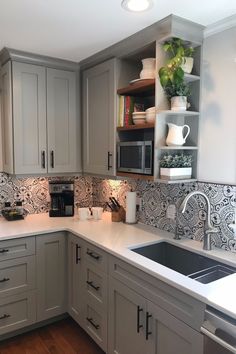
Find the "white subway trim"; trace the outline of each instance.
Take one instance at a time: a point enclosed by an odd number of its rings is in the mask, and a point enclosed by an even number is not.
[[[235,26],[236,26],[236,14],[233,15],[228,17],[227,17],[222,20],[216,22],[206,27],[206,28],[204,31],[204,36],[205,38],[211,36],[215,34],[231,28]]]

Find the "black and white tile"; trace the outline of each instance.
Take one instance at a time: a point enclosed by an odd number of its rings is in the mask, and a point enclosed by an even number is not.
[[[176,232],[176,230],[185,236],[200,241],[203,237],[205,218],[206,220],[206,204],[204,199],[200,196],[196,196],[190,199],[188,205],[186,212],[182,214],[178,212],[180,205],[187,193],[194,190],[200,190],[207,194],[210,200],[211,206],[211,218],[214,225],[219,228],[219,232],[213,235],[213,242],[215,246],[228,250],[236,251],[236,243],[233,232],[228,225],[233,222],[236,208],[236,186],[221,185],[206,183],[193,183],[168,185],[138,180],[121,181],[79,176],[58,178],[54,177],[20,178],[12,177],[0,172],[0,209],[2,209],[6,200],[13,204],[18,200],[21,200],[25,209],[30,213],[35,213],[48,212],[50,205],[50,199],[48,189],[48,182],[53,179],[68,180],[73,180],[75,188],[75,207],[94,206],[101,206],[106,207],[106,201],[109,201],[109,197],[113,196],[117,198],[121,205],[125,206],[125,202],[126,192],[131,190],[136,191],[142,202],[138,215],[139,221],[157,228],[172,232]],[[169,205],[174,205],[177,212],[174,220],[167,217]]]

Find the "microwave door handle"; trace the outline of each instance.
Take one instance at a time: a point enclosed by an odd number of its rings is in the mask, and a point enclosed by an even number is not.
[[[145,161],[146,149],[145,142],[143,142],[142,147],[142,160],[141,164],[142,163],[141,167],[142,169],[142,173],[145,173]]]

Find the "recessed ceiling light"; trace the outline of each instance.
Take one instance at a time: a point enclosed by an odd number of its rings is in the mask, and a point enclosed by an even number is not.
[[[129,11],[136,12],[140,12],[148,10],[153,6],[153,0],[123,0],[121,4],[123,8]]]

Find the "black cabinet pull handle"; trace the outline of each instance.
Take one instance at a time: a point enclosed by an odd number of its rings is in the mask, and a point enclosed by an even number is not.
[[[4,278],[0,280],[0,283],[2,283],[6,282],[10,280],[10,278],[5,278],[4,276]]]
[[[94,323],[93,320],[93,318],[87,318],[89,317],[86,318],[89,323],[97,330],[101,327],[99,325]]]
[[[144,311],[143,310],[140,306],[137,306],[137,333],[139,333],[141,328],[144,326],[140,324],[140,313]]]
[[[93,253],[94,252],[88,251],[87,250],[87,255],[88,255],[94,259],[97,260],[101,259],[100,258],[100,256]]]
[[[149,312],[146,312],[146,340],[148,340],[149,335],[153,334],[151,333],[153,332],[149,331],[149,320],[152,316],[153,315],[149,314]]]
[[[78,263],[81,259],[79,256],[79,249],[81,249],[81,245],[80,247],[77,243],[76,246],[76,264],[78,264]]]
[[[54,168],[54,152],[52,149],[51,154],[51,168]]]
[[[41,165],[44,170],[46,167],[45,152],[44,149],[41,153]]]
[[[112,152],[111,154],[108,150],[108,157],[107,166],[108,172],[112,167],[112,165],[110,165],[110,159],[112,156]]]
[[[100,286],[95,286],[93,282],[94,281],[86,281],[87,284],[97,291],[100,289]]]
[[[0,253],[4,254],[3,253],[9,252],[9,250],[7,249],[1,249],[0,252]]]
[[[4,314],[4,315],[0,317],[0,320],[5,319],[10,317],[10,315],[8,314]]]

